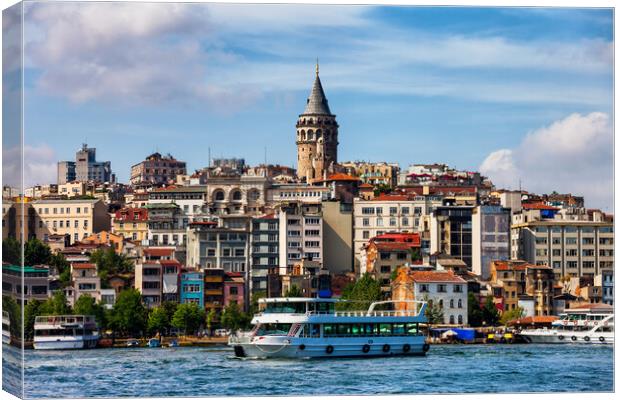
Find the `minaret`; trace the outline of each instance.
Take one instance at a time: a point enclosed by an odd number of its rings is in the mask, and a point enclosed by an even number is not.
[[[296,139],[297,149],[297,174],[299,178],[309,183],[315,180],[323,178],[329,168],[337,162],[338,130],[338,125],[336,121],[336,116],[331,113],[319,76],[319,65],[317,59],[315,80],[303,114],[299,115],[296,127],[297,135]]]

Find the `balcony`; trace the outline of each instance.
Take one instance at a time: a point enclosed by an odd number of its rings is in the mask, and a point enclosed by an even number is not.
[[[213,283],[219,283],[223,282],[224,278],[223,276],[205,276],[204,278],[204,282]]]
[[[206,289],[204,290],[204,294],[207,296],[222,296],[223,294],[223,288],[219,289]]]

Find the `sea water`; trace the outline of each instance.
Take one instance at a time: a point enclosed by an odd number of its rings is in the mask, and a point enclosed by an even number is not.
[[[352,358],[342,359],[246,360],[236,359],[230,347],[100,349],[65,351],[25,351],[25,397],[30,398],[84,397],[118,397],[211,396],[360,394],[485,393],[546,392],[613,392],[613,347],[597,345],[455,345],[433,346],[425,357]],[[19,378],[15,365],[4,362],[4,377],[10,379]],[[21,359],[19,352],[4,345],[5,356]]]

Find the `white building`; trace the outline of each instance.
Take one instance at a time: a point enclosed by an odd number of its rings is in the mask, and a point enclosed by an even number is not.
[[[480,276],[484,281],[490,278],[490,262],[496,260],[506,260],[510,259],[510,226],[511,220],[510,209],[497,206],[477,206],[472,213],[472,272]]]
[[[279,221],[279,266],[281,275],[286,275],[296,262],[305,259],[318,262],[322,264],[323,260],[323,220],[321,204],[308,204],[296,202],[281,205],[277,213],[277,217]]]

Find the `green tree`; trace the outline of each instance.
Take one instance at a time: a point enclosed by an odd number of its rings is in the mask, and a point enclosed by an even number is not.
[[[249,315],[253,315],[257,313],[259,309],[259,302],[258,304],[259,299],[267,297],[267,293],[264,291],[258,291],[253,293],[252,292],[251,298],[250,305],[248,313]]]
[[[162,306],[165,311],[167,316],[167,320],[170,322],[172,319],[177,309],[179,304],[176,302],[170,301],[166,301],[162,303]]]
[[[98,323],[101,330],[105,329],[106,325],[105,312],[103,305],[97,304],[94,298],[87,294],[82,294],[77,300],[74,306],[74,313],[78,315],[93,315]]]
[[[19,305],[13,297],[7,296],[2,296],[2,310],[7,312],[9,316],[10,326],[10,333],[12,337],[19,338],[21,337],[21,310]]]
[[[166,332],[170,325],[170,321],[167,314],[166,310],[162,307],[155,307],[150,311],[147,325],[147,329],[150,335],[157,333],[161,339],[162,332]]]
[[[123,290],[119,295],[113,308],[110,319],[109,326],[114,332],[119,332],[133,336],[141,335],[144,332],[146,324],[147,312],[141,300],[141,293],[137,290],[132,288]]]
[[[296,285],[292,285],[286,292],[284,296],[285,297],[304,297],[302,290]]]
[[[2,241],[2,261],[14,265],[21,265],[21,251],[22,253],[21,245],[19,241],[12,237],[8,237]]]
[[[430,301],[426,294],[423,299],[427,304],[425,315],[429,324],[434,325],[443,323],[444,319],[444,315],[443,308],[436,302]]]
[[[504,311],[501,315],[500,320],[500,324],[504,326],[508,324],[511,321],[521,318],[524,314],[524,309],[521,307],[517,307],[516,309]]]
[[[186,335],[195,333],[204,322],[206,317],[205,314],[205,310],[194,303],[188,303],[184,304],[180,304],[175,312],[171,322],[172,326],[173,326],[184,331]]]
[[[214,321],[216,317],[216,312],[214,308],[211,308],[206,317],[206,324],[209,336],[213,335],[212,334],[212,326]]]
[[[24,249],[24,259],[25,265],[29,266],[42,264],[45,265],[49,265],[52,256],[50,248],[44,243],[36,238],[32,238],[26,242]]]
[[[106,283],[109,275],[126,273],[134,271],[134,264],[124,256],[116,253],[112,247],[107,249],[99,249],[93,252],[90,257],[90,262],[97,265],[98,274],[102,281]]]
[[[24,337],[27,339],[32,339],[34,336],[34,328],[35,318],[40,315],[43,315],[41,307],[43,303],[38,300],[32,298],[26,305],[24,309]]]
[[[249,316],[242,311],[237,303],[230,303],[222,312],[221,319],[221,323],[224,328],[234,331],[244,328],[248,325],[251,319]]]
[[[482,309],[482,318],[484,323],[488,326],[496,326],[499,321],[499,313],[495,304],[493,300],[493,296],[487,296],[484,307]]]
[[[344,288],[341,298],[348,301],[336,304],[340,310],[353,310],[368,309],[371,303],[373,302],[382,300],[383,296],[381,289],[380,283],[372,277],[369,273],[365,273],[362,277],[355,282],[348,285]]]
[[[481,308],[478,300],[476,296],[472,291],[468,295],[468,322],[470,326],[475,327],[480,327],[482,324],[483,317]]]
[[[38,315],[67,315],[72,314],[71,308],[67,303],[67,298],[63,290],[56,290],[53,295],[40,305]]]
[[[70,264],[62,253],[58,252],[56,252],[51,255],[49,263],[50,266],[55,267],[58,274],[61,275],[65,272],[70,270]]]

